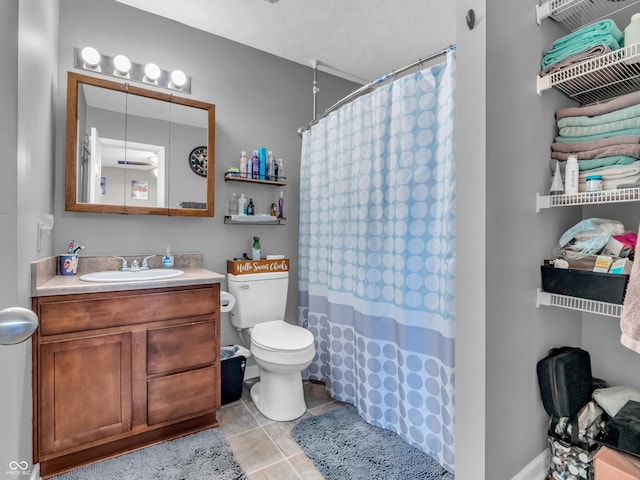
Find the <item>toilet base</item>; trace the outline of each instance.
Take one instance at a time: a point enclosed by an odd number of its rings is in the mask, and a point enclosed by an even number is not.
[[[300,372],[285,375],[281,374],[275,374],[265,371],[261,367],[260,372],[260,381],[253,385],[250,391],[250,395],[252,400],[259,412],[269,419],[276,421],[289,421],[294,420],[302,416],[306,411],[306,404],[304,400],[304,395],[301,374]]]

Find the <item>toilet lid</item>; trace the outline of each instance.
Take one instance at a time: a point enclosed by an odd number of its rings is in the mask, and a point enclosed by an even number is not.
[[[312,345],[314,340],[312,333],[304,328],[287,323],[281,320],[258,323],[253,327],[251,335],[251,342],[262,348],[271,350],[286,351],[293,351],[305,349]]]

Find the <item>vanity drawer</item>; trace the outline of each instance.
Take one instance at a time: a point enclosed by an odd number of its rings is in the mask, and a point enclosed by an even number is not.
[[[41,320],[40,335],[50,335],[112,327],[204,315],[215,315],[218,299],[216,298],[217,284],[204,287],[166,290],[147,290],[142,293],[133,291],[96,294],[70,295],[51,297],[39,297],[38,302],[38,315]]]
[[[216,389],[217,369],[215,365],[182,373],[155,378],[148,381],[148,406],[147,421],[148,425],[153,425],[180,419],[186,417],[213,412],[217,407]]]
[[[147,330],[147,371],[149,375],[159,374],[207,365],[213,363],[217,357],[214,345],[217,345],[217,325],[214,321],[166,327]]]

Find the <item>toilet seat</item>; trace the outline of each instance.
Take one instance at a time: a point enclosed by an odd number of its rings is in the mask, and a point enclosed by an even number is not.
[[[251,343],[264,350],[276,352],[297,352],[308,349],[314,342],[314,338],[311,332],[302,327],[290,324],[281,320],[263,322],[255,325],[251,332]]]

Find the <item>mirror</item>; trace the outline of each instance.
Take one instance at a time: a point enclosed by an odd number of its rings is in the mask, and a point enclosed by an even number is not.
[[[89,76],[68,72],[67,105],[65,210],[70,211],[181,216],[213,216],[215,105]]]

